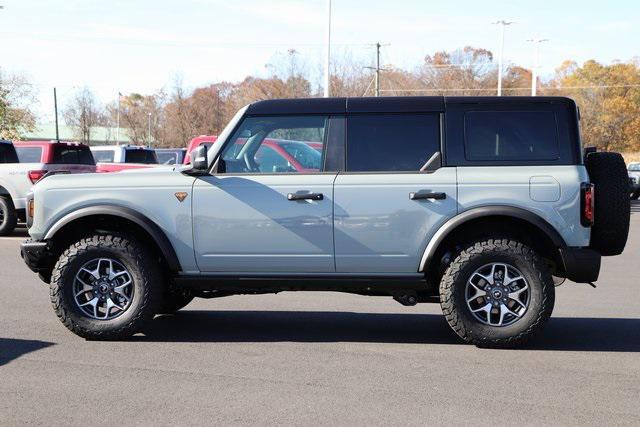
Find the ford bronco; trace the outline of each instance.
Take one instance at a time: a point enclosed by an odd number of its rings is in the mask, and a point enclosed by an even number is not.
[[[601,257],[621,254],[627,239],[630,211],[627,171],[619,153],[583,152],[579,135],[579,115],[574,101],[559,97],[391,97],[387,98],[337,98],[258,101],[240,110],[209,149],[203,144],[196,149],[191,167],[139,170],[107,175],[48,177],[36,185],[27,202],[30,239],[21,245],[23,259],[50,287],[52,306],[65,326],[78,335],[92,339],[120,339],[142,330],[144,323],[158,314],[174,313],[196,297],[212,298],[238,294],[259,294],[286,291],[335,291],[374,296],[390,296],[403,305],[438,301],[451,328],[464,341],[486,347],[517,347],[539,332],[550,317],[554,305],[555,285],[565,279],[588,284],[598,279]],[[262,168],[256,153],[270,139],[322,144],[321,160],[312,170]]]

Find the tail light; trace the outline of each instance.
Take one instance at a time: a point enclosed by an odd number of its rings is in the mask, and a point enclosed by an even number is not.
[[[30,170],[32,171],[28,171],[28,176],[30,180],[33,184],[35,184],[48,172],[45,170]]]
[[[589,227],[593,225],[595,220],[595,215],[594,211],[595,205],[595,199],[594,184],[582,183],[581,188],[581,224],[586,227]]]

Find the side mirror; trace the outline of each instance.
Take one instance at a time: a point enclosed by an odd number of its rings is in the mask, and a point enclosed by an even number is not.
[[[209,165],[208,166],[207,145],[199,145],[192,153],[192,167],[194,171],[204,172],[208,171]]]

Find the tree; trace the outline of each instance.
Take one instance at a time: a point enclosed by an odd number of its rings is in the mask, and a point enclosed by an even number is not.
[[[20,75],[4,74],[0,69],[0,139],[19,139],[24,132],[28,132],[34,130],[35,126],[35,115],[32,109],[32,105],[36,104],[36,99],[33,87],[26,77]]]
[[[634,61],[604,65],[590,59],[579,67],[575,62],[565,61],[556,71],[556,75],[551,84],[554,88],[553,94],[570,94],[577,102],[581,110],[583,139],[585,145],[597,146],[605,150],[640,150],[640,67]]]
[[[84,87],[77,92],[63,111],[63,116],[65,120],[66,124],[74,128],[76,136],[82,143],[89,144],[91,141],[91,130],[95,127],[100,125],[104,120],[103,108],[96,98],[92,91],[88,87]]]

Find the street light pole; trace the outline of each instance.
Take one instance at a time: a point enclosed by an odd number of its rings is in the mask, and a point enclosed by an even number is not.
[[[501,44],[499,57],[498,72],[498,82],[497,95],[500,96],[502,95],[502,85],[503,63],[504,48],[505,32],[505,27],[512,24],[512,21],[499,20],[493,23],[494,24],[501,25]]]
[[[539,62],[539,49],[540,43],[548,41],[548,39],[533,38],[535,39],[529,39],[526,41],[534,43],[534,63],[532,69],[531,92],[531,96],[536,96],[537,92],[537,85]]]
[[[326,51],[324,81],[324,97],[330,97],[330,91],[329,87],[330,83],[330,60],[331,28],[331,0],[327,0],[327,16],[326,39]]]
[[[122,93],[118,92],[117,103],[117,117],[116,122],[117,120],[116,127],[117,125],[116,134],[116,144],[119,145],[119,141],[120,121],[120,102],[121,94]]]

